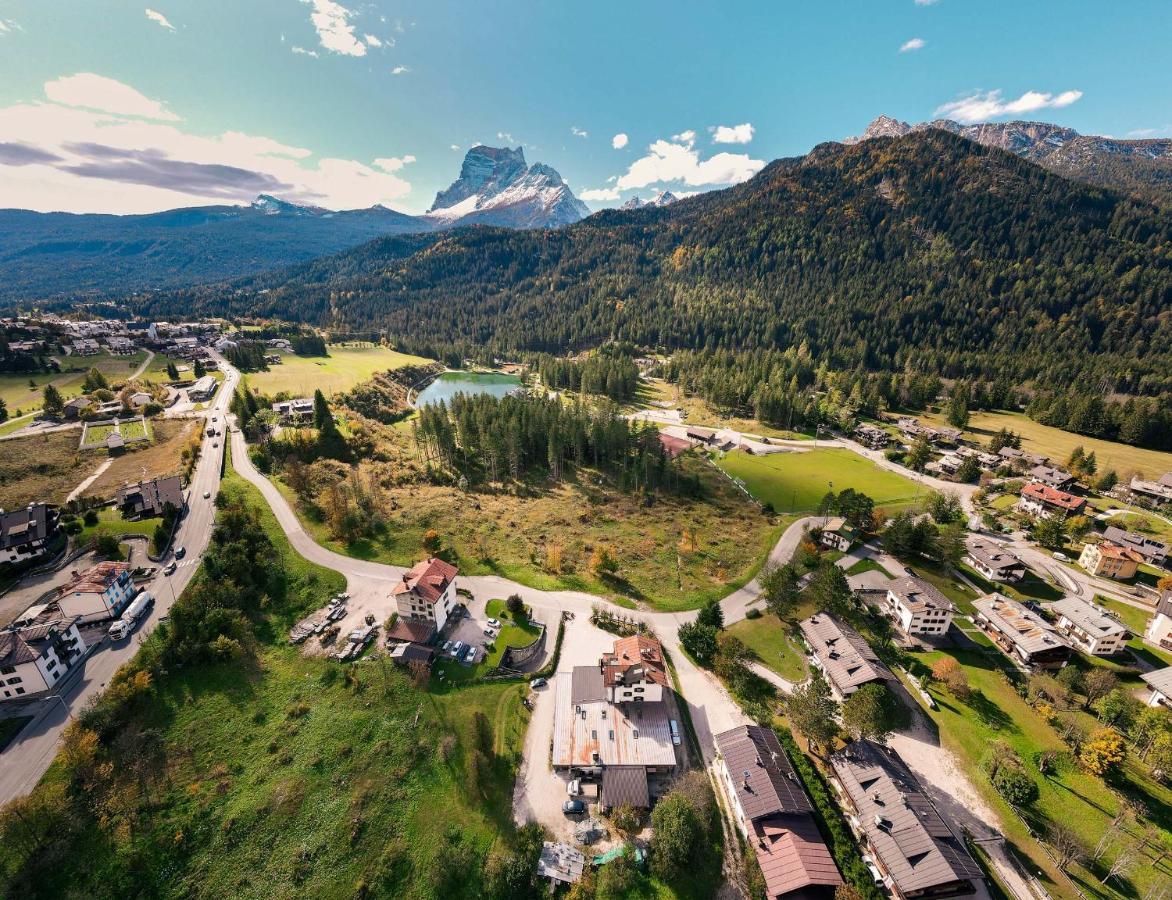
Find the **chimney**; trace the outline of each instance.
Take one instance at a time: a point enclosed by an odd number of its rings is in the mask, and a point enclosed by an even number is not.
[[[750,775],[749,770],[745,769],[742,774],[743,780],[743,787],[748,791],[750,787],[749,782],[749,777]]]

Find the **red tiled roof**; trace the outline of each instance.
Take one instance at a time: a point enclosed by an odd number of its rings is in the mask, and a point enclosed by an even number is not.
[[[1109,541],[1103,541],[1098,545],[1098,549],[1101,555],[1105,557],[1124,560],[1129,560],[1141,563],[1144,562],[1144,557],[1139,553],[1131,549],[1120,546]]]
[[[1037,482],[1023,486],[1022,495],[1036,499],[1049,505],[1072,511],[1080,509],[1086,504],[1084,499]]]
[[[81,593],[103,593],[115,579],[124,571],[129,571],[130,567],[128,563],[115,561],[106,561],[98,563],[80,574],[61,588],[62,594]]]
[[[770,816],[754,821],[752,825],[753,835],[751,839],[767,888],[766,893],[769,898],[778,898],[799,890],[816,886],[835,887],[844,883],[810,813]]]
[[[644,635],[632,635],[615,641],[612,653],[602,656],[602,663],[605,685],[610,686],[626,683],[629,675],[633,680],[648,680],[666,687],[668,683],[661,645],[657,639]]]
[[[660,433],[659,438],[661,444],[665,452],[673,458],[690,449],[692,445],[688,440],[663,433]]]
[[[439,600],[443,593],[458,574],[458,568],[440,559],[432,557],[418,563],[409,570],[391,591],[396,596],[413,591],[417,596],[433,604]]]

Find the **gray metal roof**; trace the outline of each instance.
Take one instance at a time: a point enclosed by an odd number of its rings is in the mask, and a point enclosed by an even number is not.
[[[624,765],[622,766],[608,766],[602,769],[601,784],[601,800],[607,807],[615,808],[625,805],[645,809],[650,808],[650,801],[646,769],[642,766]]]
[[[763,816],[780,813],[810,812],[812,807],[775,733],[759,725],[745,725],[714,735],[714,741],[730,774],[737,797],[747,818],[753,820]]]
[[[967,548],[967,555],[993,571],[1002,571],[1015,568],[1025,568],[1023,561],[1015,555],[993,543],[975,540]]]
[[[574,666],[571,675],[571,703],[576,706],[585,703],[598,702],[606,699],[606,695],[602,670],[597,666]]]
[[[1126,627],[1118,620],[1112,617],[1103,609],[1078,597],[1068,596],[1050,605],[1050,609],[1056,614],[1063,616],[1082,630],[1101,637],[1126,632]]]
[[[1003,635],[1028,656],[1060,646],[1070,647],[1069,642],[1054,629],[1045,619],[1022,604],[997,592],[993,592],[977,599],[973,603],[974,609],[983,616]]]
[[[868,682],[892,680],[894,676],[857,631],[826,613],[819,613],[799,623],[801,631],[819,662],[826,676],[842,695],[849,695]]]
[[[908,576],[901,578],[893,579],[889,584],[888,589],[898,598],[905,607],[913,611],[917,611],[925,609],[934,609],[955,610],[950,600],[933,585],[919,578]]]
[[[1151,672],[1144,673],[1141,677],[1143,681],[1166,697],[1172,697],[1172,666],[1168,666]]]

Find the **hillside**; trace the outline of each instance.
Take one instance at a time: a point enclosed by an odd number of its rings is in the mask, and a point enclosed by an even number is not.
[[[803,344],[833,366],[931,370],[947,376],[982,372],[1056,380],[1109,374],[1123,390],[1147,378],[1146,390],[1172,381],[1172,217],[1156,207],[1112,192],[1068,181],[1018,157],[936,130],[851,145],[824,144],[804,158],[776,161],[743,185],[650,209],[602,212],[555,232],[514,232],[480,227],[439,236],[387,238],[283,274],[240,283],[234,297],[221,289],[156,298],[155,307],[294,315],[323,324],[382,327],[412,348],[455,342],[489,344],[502,349],[558,350],[588,348],[610,338],[655,346],[745,349]]]

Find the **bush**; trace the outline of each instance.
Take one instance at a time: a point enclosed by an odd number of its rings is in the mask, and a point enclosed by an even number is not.
[[[515,619],[522,615],[525,610],[525,605],[519,594],[514,593],[509,596],[506,601],[506,607],[511,616]]]
[[[760,609],[756,608],[751,608],[746,611],[746,619],[754,620],[762,617],[762,613]]]
[[[673,880],[688,872],[692,864],[693,856],[700,844],[703,829],[692,806],[682,794],[672,792],[656,805],[652,813],[653,834],[651,843],[652,865],[656,873],[667,880]]]
[[[93,509],[87,509],[83,515],[83,519],[85,526],[90,527],[96,526],[99,521],[99,516],[97,511]]]

